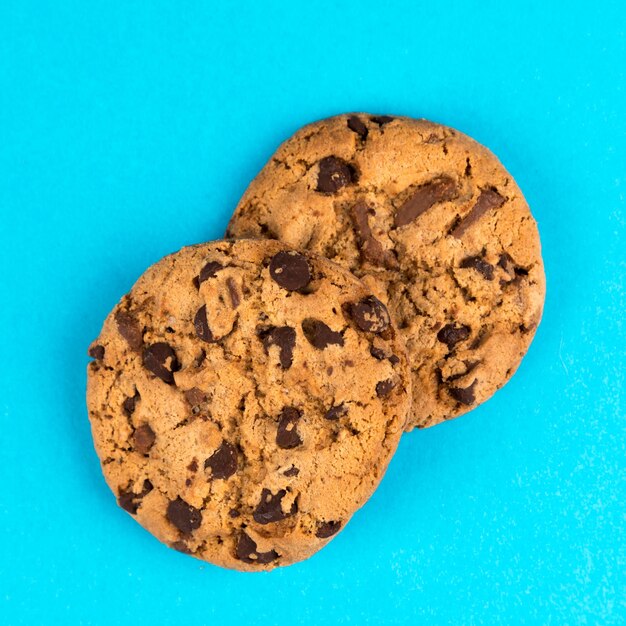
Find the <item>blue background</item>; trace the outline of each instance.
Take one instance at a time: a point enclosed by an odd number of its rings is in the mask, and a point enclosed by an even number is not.
[[[1,303],[0,624],[39,624],[621,624],[626,620],[625,280],[626,270],[626,5],[622,2],[450,2],[236,2],[51,1],[3,0],[0,4],[0,213]],[[513,381],[485,405],[459,420],[405,436],[380,490],[340,536],[310,561],[268,574],[248,575],[220,570],[164,548],[117,507],[102,478],[91,442],[84,400],[86,349],[108,311],[147,266],[182,245],[219,237],[240,194],[280,141],[306,122],[349,109],[422,116],[457,127],[493,148],[517,179],[532,206],[542,234],[549,290],[544,319],[532,348]]]

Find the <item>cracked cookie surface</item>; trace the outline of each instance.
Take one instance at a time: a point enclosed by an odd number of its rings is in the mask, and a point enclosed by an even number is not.
[[[328,260],[287,250],[282,243],[262,240],[203,244],[182,249],[150,267],[108,316],[98,339],[89,348],[87,400],[94,441],[104,475],[120,506],[160,540],[178,550],[224,567],[254,571],[289,564],[309,557],[337,534],[376,488],[397,445],[407,417],[410,400],[410,374],[404,349],[384,306],[360,281]]]
[[[317,252],[346,267],[362,279],[377,296],[388,305],[406,345],[413,376],[413,408],[406,428],[430,426],[457,416],[484,402],[512,376],[530,345],[543,310],[545,279],[537,226],[518,186],[496,157],[484,147],[456,130],[424,120],[359,113],[336,116],[304,127],[282,144],[245,192],[228,227],[227,236],[278,239],[295,248]]]

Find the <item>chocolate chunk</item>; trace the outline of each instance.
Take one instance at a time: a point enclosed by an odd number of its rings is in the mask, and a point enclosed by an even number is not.
[[[298,475],[300,470],[296,467],[293,464],[289,469],[283,472],[283,475],[289,477],[296,476]]]
[[[386,115],[381,115],[379,116],[374,116],[370,118],[371,120],[372,121],[380,126],[382,126],[394,120],[394,117],[393,117]]]
[[[450,387],[448,390],[452,398],[461,403],[465,405],[471,405],[475,403],[475,399],[474,388],[478,380],[474,380],[474,382],[469,386],[465,388],[454,387]]]
[[[235,309],[239,306],[240,302],[240,297],[238,291],[237,286],[233,278],[229,277],[226,281],[233,308]]]
[[[208,398],[207,394],[198,388],[194,387],[183,392],[185,400],[189,403],[193,410],[199,408],[200,405],[207,402]]]
[[[260,501],[253,513],[253,517],[256,522],[263,525],[274,522],[280,521],[296,513],[297,511],[297,505],[295,501],[292,503],[290,511],[286,513],[283,512],[281,505],[282,498],[287,494],[286,490],[281,489],[274,495],[269,489],[263,488]]]
[[[330,345],[335,345],[344,346],[344,339],[340,332],[336,332],[323,322],[319,320],[311,318],[306,318],[302,323],[302,330],[308,342],[316,348],[322,350]]]
[[[294,291],[302,289],[308,285],[312,278],[310,268],[307,260],[305,256],[299,253],[292,251],[281,251],[272,258],[269,266],[270,276],[278,285],[287,290]]]
[[[500,255],[498,262],[498,266],[506,272],[512,276],[515,272],[515,264],[513,258],[507,253],[505,252]]]
[[[390,317],[386,307],[383,303],[374,296],[368,296],[356,303],[352,303],[348,305],[348,312],[359,329],[366,332],[381,333],[385,331],[390,325]]]
[[[135,494],[131,491],[127,492],[120,492],[118,496],[118,502],[119,506],[131,514],[136,515],[138,508],[140,504],[140,498]]]
[[[206,305],[202,305],[198,310],[194,318],[194,325],[196,334],[198,338],[208,343],[216,343],[218,340],[214,336],[208,325],[206,310]]]
[[[97,360],[103,360],[105,353],[105,348],[101,345],[95,344],[90,346],[88,350],[88,356],[89,356]]]
[[[125,398],[122,404],[123,412],[128,416],[132,415],[135,410],[138,400],[140,400],[140,394],[136,390],[134,396]]]
[[[475,350],[479,348],[486,340],[490,334],[487,329],[483,327],[471,343],[469,347],[470,350]]]
[[[372,345],[370,348],[370,352],[371,356],[378,360],[384,360],[386,357],[386,352],[382,349],[376,347]]]
[[[341,528],[343,522],[337,521],[331,521],[327,522],[317,522],[316,531],[316,537],[324,539],[332,536],[336,534]]]
[[[441,342],[447,344],[448,348],[451,349],[458,343],[465,340],[470,336],[471,330],[469,326],[458,324],[455,322],[447,324],[442,328],[441,328],[437,334],[437,339]]]
[[[141,454],[148,454],[155,441],[156,436],[149,424],[141,424],[135,431],[133,435],[133,445],[135,450]]]
[[[398,266],[397,260],[390,250],[385,250],[380,242],[374,237],[369,224],[368,216],[372,211],[364,201],[360,201],[351,207],[350,213],[357,241],[362,259],[375,265],[392,269]]]
[[[454,180],[447,176],[441,176],[418,187],[404,202],[396,212],[394,223],[396,227],[402,227],[412,222],[433,206],[438,203],[449,201],[457,197],[458,193],[458,189]]]
[[[493,280],[494,274],[494,267],[479,256],[470,256],[472,257],[467,257],[461,261],[460,268],[472,268],[482,274],[485,279],[489,281]]]
[[[180,369],[180,365],[175,352],[170,345],[164,342],[159,342],[146,347],[143,353],[143,363],[144,367],[168,384],[174,384],[174,377],[173,373]]]
[[[133,515],[137,513],[142,498],[154,489],[152,483],[148,480],[144,480],[142,491],[139,493],[135,493],[131,490],[119,490],[118,503],[122,508]]]
[[[390,378],[385,380],[381,381],[376,384],[376,393],[378,397],[383,398],[388,396],[391,392],[395,386],[395,384]]]
[[[176,541],[171,544],[171,548],[172,548],[177,551],[188,555],[192,554],[191,551],[185,542],[178,540],[180,541]]]
[[[167,519],[179,530],[184,534],[188,534],[200,527],[202,520],[202,512],[179,497],[174,501],[170,501],[167,508],[166,515]]]
[[[332,406],[324,415],[325,419],[332,421],[335,421],[347,414],[348,410],[344,403],[340,403],[340,404]]]
[[[354,167],[341,158],[334,156],[329,156],[322,158],[319,162],[319,171],[316,191],[324,193],[335,193],[345,186],[357,182],[358,176]]]
[[[138,322],[134,316],[128,312],[123,310],[117,310],[115,314],[115,319],[118,330],[120,334],[126,341],[130,348],[136,351],[140,350],[143,344],[143,334]]]
[[[270,347],[275,345],[279,347],[279,361],[282,368],[287,370],[291,367],[293,360],[293,351],[296,341],[296,330],[288,326],[281,327],[271,327],[264,329],[257,329],[257,335],[262,342],[264,347],[265,353],[269,354]]]
[[[266,552],[258,552],[256,542],[249,537],[245,532],[242,532],[238,539],[235,554],[236,552],[236,558],[248,564],[267,564],[277,559],[279,555],[274,549]]]
[[[439,143],[445,138],[441,137],[435,133],[430,133],[429,135],[424,142],[424,143],[428,144],[432,144]]]
[[[463,363],[465,366],[465,370],[456,373],[448,376],[444,381],[449,383],[465,376],[475,369],[480,363],[480,361],[474,361],[464,360]],[[439,378],[440,382],[443,382],[443,375],[440,374]]]
[[[297,424],[301,417],[301,412],[297,409],[293,407],[284,407],[280,413],[278,425],[277,429],[276,442],[279,447],[286,449],[292,449],[302,444],[302,440],[296,428]]]
[[[198,288],[200,284],[210,278],[216,277],[216,273],[224,267],[218,262],[211,261],[206,264],[201,270],[196,280]]]
[[[236,471],[238,466],[237,449],[234,445],[224,440],[216,451],[206,460],[204,465],[205,469],[210,468],[212,473],[212,479],[226,479],[233,475]]]
[[[365,124],[358,116],[354,115],[348,119],[347,124],[348,128],[359,135],[364,141],[367,138],[368,132],[367,126]]]
[[[505,203],[505,198],[499,194],[495,187],[482,190],[475,204],[466,216],[462,218],[458,224],[452,229],[451,233],[454,237],[459,238],[463,236],[465,232],[489,211],[493,209],[499,208]]]

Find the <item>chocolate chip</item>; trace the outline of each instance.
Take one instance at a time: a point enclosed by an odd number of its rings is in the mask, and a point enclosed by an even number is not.
[[[347,120],[347,124],[348,128],[359,135],[361,139],[365,140],[368,134],[368,129],[364,122],[357,116],[353,115]]]
[[[195,458],[187,465],[187,470],[193,473],[197,472],[198,468],[198,462],[196,458]]]
[[[461,261],[460,268],[472,268],[479,272],[485,279],[489,281],[493,280],[494,274],[494,267],[479,256],[470,256],[472,257],[467,257]]]
[[[348,311],[350,315],[359,329],[366,332],[381,333],[385,331],[390,325],[390,318],[386,306],[374,296],[368,296],[356,303],[349,304]]]
[[[194,387],[183,392],[185,400],[189,403],[193,410],[199,408],[200,405],[207,402],[208,398],[207,394],[198,388]]]
[[[237,509],[230,509],[229,512],[229,516],[232,518],[236,518],[240,516],[241,514],[239,510]]]
[[[149,424],[141,424],[135,431],[133,435],[133,446],[135,450],[141,454],[148,454],[155,441],[156,436]]]
[[[454,387],[450,387],[448,390],[451,396],[457,401],[465,405],[471,405],[475,403],[475,399],[474,388],[478,380],[474,380],[474,382],[469,386],[465,388]]]
[[[396,227],[402,227],[412,222],[435,204],[452,200],[458,195],[458,189],[454,180],[447,176],[441,176],[418,187],[404,202],[396,212],[394,223]]]
[[[423,142],[427,144],[431,144],[440,143],[443,139],[443,138],[434,133],[430,133],[426,140]]]
[[[302,323],[302,330],[308,342],[316,348],[322,350],[330,345],[335,345],[344,346],[344,339],[340,332],[333,331],[330,327],[320,320],[312,318],[305,318]]]
[[[180,540],[172,543],[171,546],[173,549],[184,554],[190,555],[191,551],[185,542]]]
[[[292,449],[302,444],[302,439],[297,431],[296,426],[301,417],[301,412],[297,409],[293,407],[284,407],[280,413],[277,430],[276,442],[279,447],[286,449]]]
[[[128,312],[120,309],[116,311],[115,316],[116,325],[120,334],[126,341],[131,349],[138,351],[140,350],[143,344],[143,334],[138,322],[134,316]]]
[[[286,490],[282,489],[273,495],[269,489],[263,488],[260,501],[253,513],[253,517],[256,522],[263,525],[283,520],[297,512],[297,505],[295,501],[292,504],[289,512],[284,513],[281,506],[282,498],[287,494]]]
[[[493,209],[499,208],[505,203],[505,198],[499,194],[495,187],[482,190],[475,204],[466,216],[452,229],[451,233],[454,237],[459,238],[463,236],[465,232],[489,211]]]
[[[441,328],[437,334],[437,339],[441,342],[447,344],[448,348],[451,349],[458,343],[465,340],[470,336],[471,330],[469,326],[458,324],[455,322],[447,324],[442,328]]]
[[[198,310],[194,318],[194,325],[196,334],[199,339],[208,343],[216,343],[218,340],[214,336],[208,325],[206,310],[206,305],[202,305]]]
[[[224,440],[216,451],[206,460],[204,465],[205,469],[210,468],[212,473],[212,479],[226,479],[233,475],[236,471],[238,466],[237,451],[236,447],[232,444]]]
[[[370,352],[371,356],[378,360],[384,360],[386,357],[386,352],[382,349],[376,347],[372,345],[370,348]]]
[[[302,289],[308,285],[312,278],[310,268],[307,260],[305,256],[299,253],[292,251],[281,251],[272,257],[269,268],[271,278],[280,286],[285,289],[290,291],[294,291]]]
[[[101,345],[95,344],[90,346],[88,350],[88,356],[89,356],[97,360],[103,360],[105,353],[105,348]]]
[[[388,396],[391,392],[395,386],[394,380],[389,379],[381,381],[376,384],[376,393],[378,397],[383,398]]]
[[[119,506],[131,514],[136,515],[138,509],[140,504],[140,499],[137,498],[137,494],[135,494],[131,491],[126,492],[120,492],[118,496],[118,502]]]
[[[469,157],[467,157],[466,160],[466,166],[464,171],[464,175],[467,177],[471,176],[472,168],[471,162]]]
[[[262,342],[264,347],[265,353],[269,354],[270,347],[275,345],[279,347],[279,361],[282,368],[287,370],[291,367],[293,360],[293,351],[296,341],[296,330],[288,326],[281,327],[271,327],[263,329],[257,329],[257,335]]]
[[[233,308],[235,309],[239,306],[240,302],[240,297],[238,291],[237,286],[233,278],[229,277],[226,281]]]
[[[357,241],[362,259],[375,265],[392,269],[396,268],[398,264],[397,260],[390,250],[385,250],[380,241],[375,238],[370,227],[368,216],[372,210],[369,207],[364,201],[360,201],[351,207],[350,213]]]
[[[335,421],[347,414],[348,410],[344,403],[340,403],[340,404],[332,406],[324,415],[325,419],[332,421]]]
[[[200,527],[202,520],[202,512],[179,497],[174,501],[170,501],[167,508],[166,515],[167,519],[179,530],[184,534],[188,534]]]
[[[506,272],[511,275],[514,275],[515,265],[513,258],[507,253],[505,252],[500,255],[498,262],[498,266],[502,268]]]
[[[164,342],[158,342],[147,347],[143,353],[143,363],[144,367],[168,384],[174,384],[174,377],[173,373],[180,369],[180,364],[172,347],[168,344]]]
[[[134,515],[137,513],[142,498],[154,489],[152,483],[148,480],[144,480],[142,491],[139,493],[135,493],[131,490],[119,490],[118,502],[121,508]]]
[[[203,282],[210,278],[216,277],[216,273],[224,267],[218,262],[210,261],[201,269],[198,276],[195,281],[197,288]]]
[[[397,364],[400,362],[400,358],[394,354],[391,354],[388,359],[391,364],[395,366]]]
[[[317,522],[316,531],[316,537],[324,539],[332,536],[336,534],[341,528],[343,522],[337,521],[331,521],[327,522]]]
[[[483,326],[475,338],[472,342],[469,347],[470,350],[475,350],[479,348],[486,340],[490,334]]]
[[[319,162],[319,171],[316,191],[324,193],[335,193],[345,186],[357,182],[358,176],[354,167],[341,158],[334,156],[329,156],[322,158]]]
[[[379,116],[374,116],[370,118],[371,120],[372,121],[380,126],[382,126],[389,123],[394,120],[394,117],[393,117],[386,115],[383,115]]]
[[[258,552],[256,542],[249,537],[245,532],[242,532],[239,537],[236,548],[236,558],[248,564],[267,564],[277,559],[279,555],[274,549],[266,552]]]
[[[283,472],[283,475],[289,477],[296,476],[298,475],[300,470],[296,467],[293,464],[289,469]]]
[[[140,400],[140,394],[136,390],[134,396],[125,398],[122,404],[123,412],[129,417],[135,411],[137,402]]]

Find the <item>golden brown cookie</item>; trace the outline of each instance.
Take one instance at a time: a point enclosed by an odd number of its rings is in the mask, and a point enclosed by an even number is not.
[[[150,267],[106,319],[100,337],[90,346],[87,399],[94,440],[106,480],[123,508],[160,540],[181,551],[224,567],[254,571],[289,564],[309,557],[339,531],[376,488],[397,445],[406,420],[410,399],[410,376],[403,345],[390,322],[386,308],[355,277],[326,259],[287,250],[282,243],[263,241],[217,242],[185,248]]]
[[[230,223],[227,236],[276,238],[295,248],[312,251],[332,259],[363,279],[372,291],[389,306],[406,344],[413,375],[413,409],[407,428],[429,426],[462,414],[486,400],[512,376],[527,350],[541,317],[545,292],[545,280],[537,226],[515,181],[490,151],[458,131],[423,120],[358,113],[337,116],[304,127],[281,145],[246,191]]]

